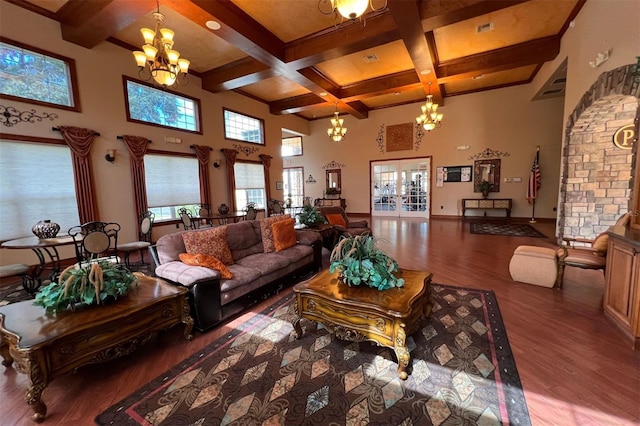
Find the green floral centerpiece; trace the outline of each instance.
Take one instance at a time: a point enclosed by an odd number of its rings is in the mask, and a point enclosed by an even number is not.
[[[303,206],[302,210],[299,214],[299,222],[307,226],[313,226],[326,223],[324,217],[322,216],[317,208],[309,204]]]
[[[338,271],[342,282],[356,286],[363,284],[381,290],[404,286],[404,279],[395,277],[394,272],[399,270],[398,263],[376,247],[376,238],[367,234],[355,236],[343,237],[331,253],[329,269],[331,273]]]
[[[42,288],[36,295],[34,304],[45,307],[48,312],[55,312],[67,310],[75,310],[76,304],[97,305],[104,304],[106,300],[114,300],[126,294],[133,284],[138,282],[136,276],[123,266],[106,261],[97,261],[82,267],[72,265],[62,271],[58,277],[58,283],[54,282]]]

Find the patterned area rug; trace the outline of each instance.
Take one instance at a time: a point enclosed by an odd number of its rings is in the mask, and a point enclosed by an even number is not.
[[[495,223],[473,222],[470,225],[470,232],[474,234],[482,234],[508,236],[519,236],[532,237],[545,238],[546,236],[529,224],[515,224]]]
[[[290,294],[259,314],[255,314],[238,329],[190,357],[95,418],[98,425],[285,425],[435,425],[472,424],[493,425],[506,424],[531,425],[520,381],[495,297],[494,292],[433,284],[431,294],[434,303],[431,318],[424,321],[420,330],[407,338],[411,356],[408,379],[404,382],[397,377],[397,364],[392,350],[366,342],[356,343],[339,340],[315,323],[303,319],[303,337],[297,340],[291,323],[295,318]]]

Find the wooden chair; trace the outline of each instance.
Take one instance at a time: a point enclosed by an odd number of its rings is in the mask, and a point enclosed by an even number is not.
[[[137,241],[126,243],[118,246],[118,251],[123,252],[125,264],[127,268],[131,268],[130,257],[131,252],[139,251],[141,255],[141,260],[139,265],[150,265],[144,261],[144,252],[147,251],[152,242],[152,230],[155,214],[150,211],[146,211],[140,216],[139,235],[139,240]]]
[[[191,212],[187,209],[185,208],[181,208],[178,210],[178,214],[182,221],[185,230],[194,230],[198,228],[192,218]]]
[[[255,203],[250,203],[243,209],[246,213],[244,219],[245,220],[255,220],[257,217],[257,207]]]
[[[82,267],[98,260],[105,260],[119,264],[118,249],[117,244],[118,234],[121,228],[119,224],[111,222],[105,222],[93,221],[69,229],[68,234],[73,238],[78,265]]]

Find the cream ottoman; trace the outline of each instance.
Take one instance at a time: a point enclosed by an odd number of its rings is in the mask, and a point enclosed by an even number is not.
[[[551,288],[555,286],[557,275],[557,257],[556,250],[549,248],[523,245],[516,248],[509,264],[509,271],[513,280],[515,281]]]

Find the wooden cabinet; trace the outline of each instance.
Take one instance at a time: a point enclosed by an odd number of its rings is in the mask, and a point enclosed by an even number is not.
[[[466,210],[476,209],[480,209],[485,210],[484,215],[486,217],[486,210],[505,210],[506,214],[506,219],[510,221],[510,217],[512,206],[512,199],[462,199],[462,220],[466,219],[465,218],[465,214]]]
[[[605,315],[613,321],[615,325],[619,327],[629,339],[634,349],[640,349],[640,230],[627,227],[613,226],[607,232],[609,236],[604,303]]]
[[[326,207],[339,206],[343,208],[346,212],[346,203],[345,199],[341,198],[317,198],[315,201],[315,206],[320,207]]]

